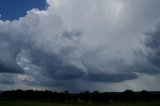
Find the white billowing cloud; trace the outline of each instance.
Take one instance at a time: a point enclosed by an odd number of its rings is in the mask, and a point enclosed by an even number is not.
[[[47,0],[48,4],[53,5],[55,6],[53,7],[57,7],[55,8],[62,6],[60,5],[64,5],[62,4],[68,1],[66,0],[60,0],[62,1],[58,0]]]
[[[144,19],[144,15],[143,17],[139,15],[143,12],[146,12],[145,7],[146,9],[145,4],[139,4],[139,2],[135,2],[122,0],[111,0],[113,1],[105,0],[94,1],[92,0],[68,0],[68,2],[62,3],[62,5],[58,7],[56,7],[56,11],[62,19],[64,23],[64,25],[70,29],[81,29],[84,33],[81,39],[80,43],[87,48],[87,53],[82,54],[82,58],[84,61],[91,65],[98,66],[102,68],[107,69],[111,66],[111,67],[114,71],[113,67],[115,67],[120,68],[113,62],[122,61],[126,61],[129,65],[132,64],[134,52],[139,49],[144,49],[143,45],[140,43],[144,38],[143,32],[147,29],[147,27],[153,24],[155,20],[151,21],[149,17],[145,17],[145,21]],[[134,11],[135,7],[134,6],[141,10],[139,11]],[[116,66],[112,66],[110,64],[114,65]],[[58,2],[61,4],[61,1]],[[147,6],[149,5],[146,2]]]
[[[55,0],[47,0],[49,7],[45,10],[42,11],[35,9],[28,11],[26,16],[14,21],[0,21],[0,68],[2,72],[6,72],[5,70],[11,74],[16,72],[14,80],[15,85],[18,85],[14,88],[21,87],[23,88],[27,86],[29,87],[34,84],[39,88],[44,87],[62,89],[66,88],[75,90],[88,89],[83,87],[84,86],[90,84],[96,89],[104,90],[105,89],[116,89],[121,84],[125,86],[120,86],[119,90],[125,89],[129,86],[135,89],[143,88],[143,81],[146,88],[145,80],[153,81],[148,77],[140,77],[139,74],[148,73],[144,71],[147,68],[142,66],[148,64],[148,69],[152,69],[152,65],[149,67],[147,59],[140,54],[139,51],[147,53],[146,48],[142,43],[145,38],[144,32],[147,30],[159,21],[160,16],[157,11],[159,1],[157,0],[150,1],[150,0],[133,1],[127,0]],[[141,83],[134,85],[137,80],[141,82]],[[4,78],[0,78],[0,81],[6,80]],[[152,80],[157,81],[158,77]],[[152,73],[153,69],[148,72]],[[113,81],[115,85],[111,85]],[[147,13],[149,9],[151,11]],[[137,79],[132,81],[131,79]],[[153,6],[157,8],[152,8]]]

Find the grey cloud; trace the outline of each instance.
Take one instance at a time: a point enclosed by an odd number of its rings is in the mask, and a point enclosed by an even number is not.
[[[152,64],[158,71],[159,73],[160,71],[160,24],[158,24],[154,31],[150,32],[152,31],[146,33],[145,32],[146,36],[145,44],[149,52],[148,53],[146,57],[150,64]]]
[[[0,52],[1,50],[0,57],[0,70],[1,68],[0,72],[10,72],[21,73],[24,71],[16,64],[15,57],[16,59],[16,54],[18,51],[17,47],[18,45],[17,46],[10,40],[8,35],[0,34],[0,39],[1,37],[0,42],[1,42],[0,45]],[[8,37],[8,39],[3,39],[3,36],[7,37],[6,38]]]
[[[19,73],[23,74],[23,70],[17,65],[15,67],[11,67],[8,65],[4,66],[2,63],[0,66],[0,72],[3,73]]]
[[[113,83],[114,82],[121,82],[126,80],[130,80],[138,78],[139,76],[134,73],[120,73],[112,74],[108,73],[110,74],[104,73],[90,73],[88,77],[88,78],[90,81],[105,82]]]
[[[14,77],[11,73],[0,73],[0,84],[7,84],[11,85],[15,84]]]
[[[2,27],[0,33],[0,45],[1,43],[0,50],[1,50],[0,57],[0,72],[7,73],[7,72],[14,73],[19,73],[14,75],[17,79],[16,84],[22,83],[29,86],[37,85],[38,86],[46,86],[48,85],[57,86],[52,83],[54,82],[58,82],[53,80],[67,80],[76,79],[80,78],[85,75],[85,72],[78,68],[73,65],[64,62],[63,57],[65,57],[75,50],[75,47],[69,46],[64,47],[60,47],[62,42],[56,42],[54,40],[54,36],[59,33],[51,33],[51,38],[49,42],[47,37],[49,37],[44,35],[47,33],[42,34],[36,31],[37,29],[34,27],[39,25],[38,24],[28,23],[26,23],[27,19],[28,18],[26,18],[16,21],[12,21],[8,23],[6,22],[2,22],[0,27]],[[78,37],[81,33],[78,31],[74,30],[70,32],[65,29],[64,32],[68,32],[72,37],[74,36]],[[56,48],[61,48],[59,49],[61,50],[58,49],[58,54],[54,52]],[[48,41],[46,42],[42,42],[38,42],[44,39]],[[61,40],[66,39],[62,34]],[[34,17],[35,14],[33,14],[32,20],[36,20]],[[1,84],[4,83],[3,80],[5,81],[5,79],[2,79]],[[60,43],[60,44],[54,47],[54,43],[55,45],[59,43]],[[30,27],[35,28],[34,30],[30,29]],[[69,39],[71,43],[73,39]],[[51,49],[47,49],[50,48],[47,46],[51,46]],[[39,47],[39,44],[43,46]],[[26,17],[30,17],[30,15]],[[6,80],[7,82],[10,80]],[[8,78],[11,80],[13,79]]]
[[[86,74],[80,69],[79,69],[76,67],[72,65],[68,65],[64,63],[62,57],[61,59],[61,55],[49,54],[43,51],[39,50],[35,50],[37,49],[30,51],[29,56],[29,60],[32,62],[29,64],[33,64],[42,68],[42,70],[43,70],[45,71],[41,74],[46,74],[47,76],[52,78],[55,79],[75,79],[80,78],[84,75]]]
[[[78,37],[82,35],[82,31],[76,30],[71,30],[73,31],[68,32],[70,31],[65,31],[63,32],[63,36],[69,39],[74,40],[75,37]]]
[[[158,50],[159,49],[160,41],[159,42],[160,36],[159,37],[160,33],[160,24],[158,24],[154,30],[155,31],[150,31],[145,33],[146,37],[146,39],[145,43],[146,47],[147,47],[153,50]]]

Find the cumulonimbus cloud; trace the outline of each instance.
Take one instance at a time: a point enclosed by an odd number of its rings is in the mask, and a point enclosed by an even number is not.
[[[49,7],[45,10],[34,9],[29,11],[25,17],[21,17],[19,20],[9,21],[0,21],[0,73],[18,73],[15,76],[15,83],[23,83],[27,85],[52,86],[66,86],[65,82],[69,83],[68,86],[74,85],[78,86],[77,82],[85,81],[90,82],[106,82],[112,83],[125,81],[133,79],[139,78],[141,74],[148,74],[159,73],[159,60],[157,59],[158,55],[159,45],[158,37],[159,31],[159,26],[154,33],[151,33],[152,37],[145,37],[144,28],[140,29],[140,26],[150,26],[151,22],[146,25],[146,20],[153,19],[149,17],[144,21],[140,15],[138,18],[132,19],[132,17],[145,11],[145,6],[149,5],[148,1],[146,5],[142,4],[137,7],[143,10],[139,13],[134,11],[134,6],[137,2],[130,3],[129,1],[115,0],[111,1],[107,0],[96,1],[88,0],[89,1],[81,0],[64,0],[60,1],[52,0],[48,0]],[[145,38],[145,44],[140,43]],[[147,57],[150,50],[152,55]],[[84,3],[83,8],[79,7]]]

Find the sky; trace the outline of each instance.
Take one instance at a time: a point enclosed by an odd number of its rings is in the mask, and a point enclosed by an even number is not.
[[[0,3],[0,90],[21,89],[44,89],[60,91],[67,90],[74,92],[78,92],[84,90],[88,90],[92,91],[96,90],[103,91],[123,91],[127,89],[138,91],[144,90],[155,91],[160,91],[160,13],[159,15],[160,8],[160,0],[45,0],[15,0],[11,1],[7,0],[1,0]]]
[[[47,5],[45,0],[1,0],[0,3],[0,19],[3,20],[12,20],[19,19],[19,17],[24,17],[27,13],[27,11],[32,10],[30,9],[36,8],[40,10],[42,10],[46,9]]]

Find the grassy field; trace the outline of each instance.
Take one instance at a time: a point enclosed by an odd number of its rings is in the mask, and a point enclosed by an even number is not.
[[[17,102],[11,101],[0,101],[0,106],[160,106],[160,102],[156,101],[156,102],[147,103],[143,102],[131,103],[113,103],[101,105],[92,105],[94,104],[90,105],[78,104],[59,104],[49,103],[37,102],[33,101],[35,102],[31,101],[27,101],[19,102],[15,101]]]

